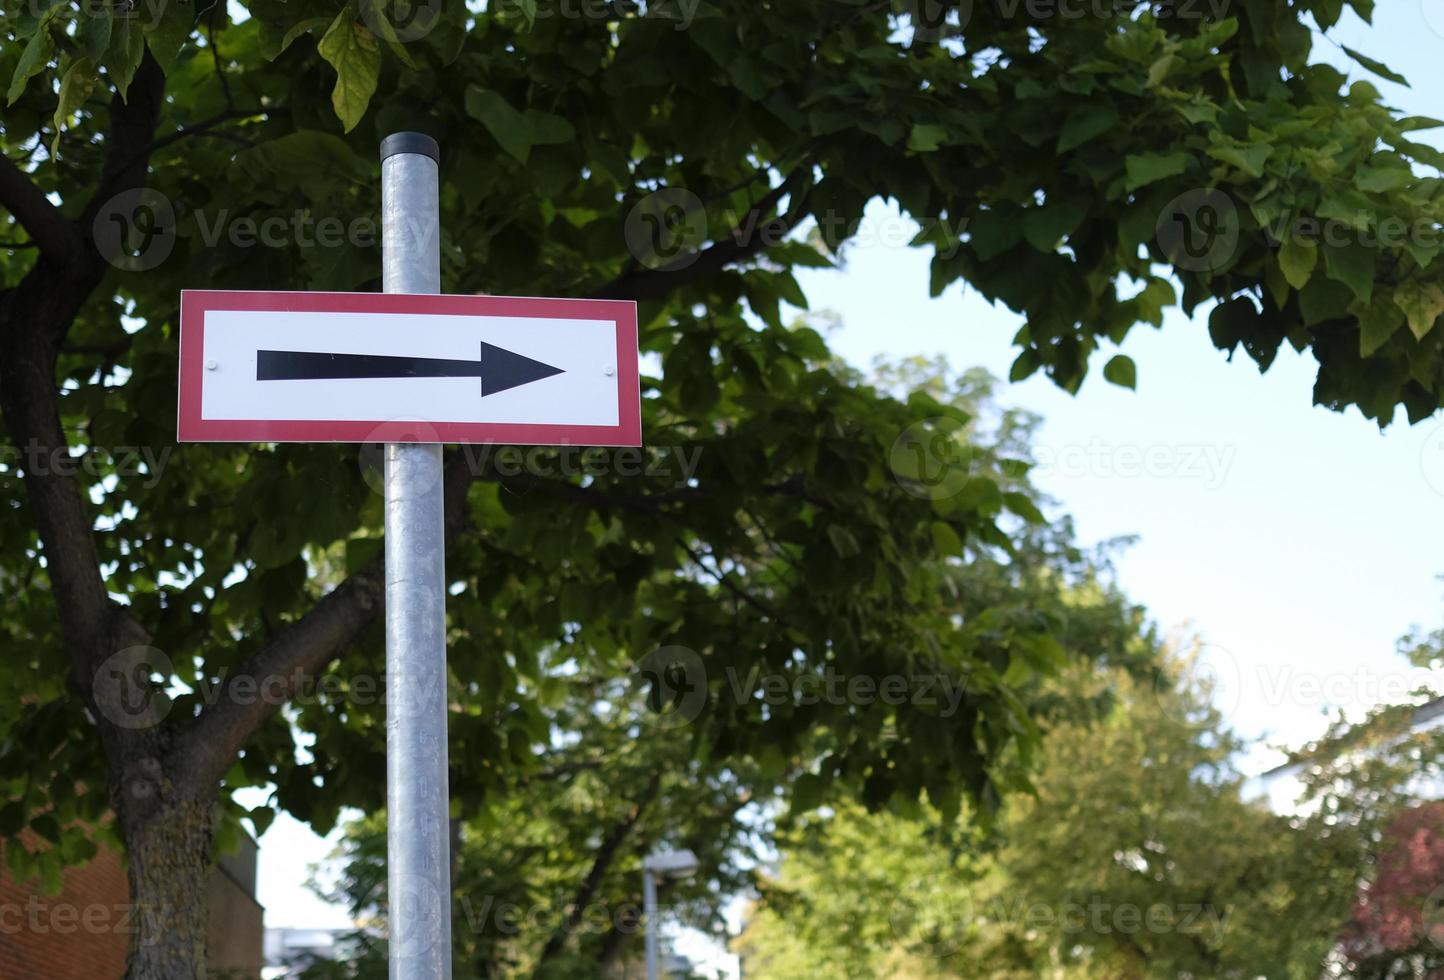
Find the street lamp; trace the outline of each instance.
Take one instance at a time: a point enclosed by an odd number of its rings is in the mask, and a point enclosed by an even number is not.
[[[656,852],[645,857],[643,862],[646,969],[647,980],[658,980],[657,907],[655,878],[659,875],[675,879],[684,879],[694,874],[700,865],[693,851],[685,850]]]

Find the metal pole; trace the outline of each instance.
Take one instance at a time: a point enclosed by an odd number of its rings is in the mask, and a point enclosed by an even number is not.
[[[646,980],[658,980],[657,909],[657,900],[654,876],[644,865],[644,899]]]
[[[388,442],[385,448],[385,524],[389,980],[451,980],[444,549],[441,445]],[[382,141],[382,289],[388,293],[439,293],[439,148],[433,139],[418,133],[396,133]]]

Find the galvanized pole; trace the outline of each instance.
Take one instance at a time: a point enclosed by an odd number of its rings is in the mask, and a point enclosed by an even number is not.
[[[440,444],[388,443],[385,448],[385,524],[389,980],[451,980],[447,718],[442,456]],[[433,138],[403,131],[382,141],[382,279],[386,293],[439,293],[439,149]]]
[[[657,980],[658,974],[657,899],[655,877],[652,871],[644,863],[644,876],[645,956],[646,976],[647,980]]]

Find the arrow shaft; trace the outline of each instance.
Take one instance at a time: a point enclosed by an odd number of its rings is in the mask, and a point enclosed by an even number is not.
[[[291,351],[258,350],[256,380],[304,380],[445,377],[483,377],[483,366],[479,361],[402,356]]]

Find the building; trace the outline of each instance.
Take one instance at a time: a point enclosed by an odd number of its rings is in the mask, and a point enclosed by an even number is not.
[[[122,856],[104,846],[89,863],[64,870],[58,894],[43,895],[35,881],[15,882],[7,871],[0,871],[0,980],[118,980],[124,975],[128,945],[137,925]],[[238,852],[221,858],[206,885],[209,909],[208,966],[211,977],[220,980],[253,980],[260,977],[262,966],[263,909],[255,899],[257,845],[252,838],[244,834]],[[34,847],[37,840],[26,830],[17,842]]]

